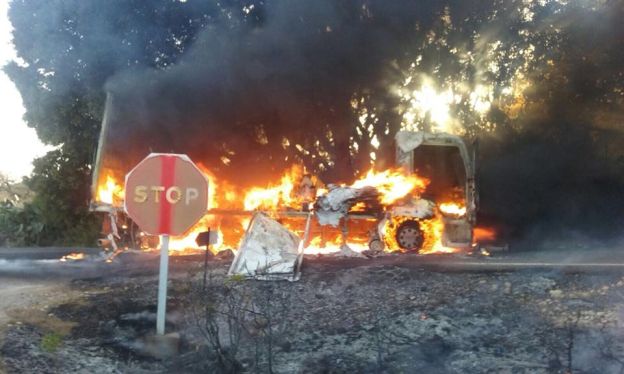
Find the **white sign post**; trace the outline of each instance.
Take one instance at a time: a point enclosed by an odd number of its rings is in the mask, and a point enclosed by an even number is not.
[[[170,235],[161,235],[160,261],[159,274],[158,293],[157,316],[157,335],[164,335],[165,331],[166,303],[167,297],[168,269],[169,258],[168,253],[169,241]]]

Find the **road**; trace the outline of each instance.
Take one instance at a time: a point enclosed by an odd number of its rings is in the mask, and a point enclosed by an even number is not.
[[[9,260],[57,260],[62,257],[76,252],[93,255],[97,254],[101,252],[101,248],[88,248],[66,247],[20,247],[4,248],[0,247],[0,259]]]
[[[306,256],[304,260],[303,277],[307,271],[335,271],[343,268],[365,266],[391,266],[438,271],[519,271],[532,269],[598,273],[607,271],[612,272],[624,272],[624,249],[614,248],[599,248],[591,250],[583,249],[511,252],[496,253],[491,256],[452,254],[424,255],[406,254],[381,256],[373,259],[355,258],[344,258],[329,256]],[[158,271],[158,253],[132,251],[117,256],[110,264],[105,261],[106,256],[101,250],[90,248],[83,249],[69,248],[23,248],[21,249],[0,249],[0,277],[73,279],[123,276],[134,276],[154,274]],[[191,264],[202,264],[204,255],[198,254],[183,256],[171,256],[170,263],[172,274],[187,271]],[[67,254],[75,252],[85,253],[85,260],[60,262],[59,258]]]

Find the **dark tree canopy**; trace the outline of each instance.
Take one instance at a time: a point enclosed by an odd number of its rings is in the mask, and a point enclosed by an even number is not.
[[[31,181],[45,226],[42,242],[76,240],[80,235],[57,238],[93,221],[85,220],[91,170],[107,90],[113,95],[112,149],[118,154],[144,153],[146,149],[202,154],[201,161],[223,177],[239,183],[275,174],[297,161],[330,180],[345,179],[370,167],[373,160],[378,168],[390,166],[393,160],[393,136],[400,128],[451,131],[481,139],[482,218],[526,231],[542,222],[548,227],[610,230],[606,222],[621,224],[624,201],[616,192],[623,184],[622,121],[624,117],[624,29],[618,25],[624,14],[622,1],[588,0],[583,2],[506,0],[494,2],[470,1],[296,0],[232,1],[24,0],[11,2],[10,17],[15,29],[14,38],[20,61],[4,67],[23,95],[27,123],[36,129],[42,140],[59,148],[37,161]],[[135,146],[145,131],[158,135],[147,144]]]
[[[126,69],[165,68],[174,62],[192,42],[197,32],[223,11],[214,5],[204,2],[184,5],[170,1],[147,2],[140,1],[12,1],[9,14],[14,30],[14,41],[20,61],[11,63],[4,68],[21,92],[26,110],[25,118],[29,126],[34,127],[42,141],[58,148],[35,162],[33,174],[28,182],[38,195],[34,203],[44,224],[44,232],[37,244],[50,244],[56,242],[92,242],[96,227],[94,218],[87,215],[91,171],[104,105],[104,84],[115,74]]]

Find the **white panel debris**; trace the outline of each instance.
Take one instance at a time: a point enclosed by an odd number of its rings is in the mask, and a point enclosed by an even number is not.
[[[242,275],[246,277],[264,280],[277,280],[282,279],[294,281],[300,278],[299,265],[303,254],[300,250],[300,239],[293,233],[276,221],[261,213],[256,213],[253,218],[227,275]]]
[[[350,208],[358,202],[378,199],[378,191],[373,187],[356,188],[346,187],[330,186],[329,192],[317,198],[314,207],[316,216],[320,225],[331,225],[335,227],[339,225],[340,219],[346,216]]]
[[[432,201],[424,199],[419,199],[411,202],[410,203],[398,206],[392,208],[392,216],[403,216],[416,218],[420,219],[424,219],[433,217],[435,205]]]
[[[320,225],[330,225],[337,227],[341,218],[346,215],[350,207],[346,202],[355,199],[357,195],[357,189],[346,187],[341,187],[331,190],[326,194],[317,198],[315,209],[316,216]]]

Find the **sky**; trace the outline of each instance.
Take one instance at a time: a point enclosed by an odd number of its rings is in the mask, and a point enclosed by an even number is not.
[[[24,112],[21,96],[12,82],[4,72],[0,70],[0,172],[9,176],[12,180],[19,181],[22,177],[30,174],[32,170],[32,160],[46,153],[51,147],[45,147],[38,138],[34,129],[28,127],[22,119]],[[13,46],[11,33],[12,27],[9,21],[7,14],[9,0],[0,0],[0,65],[4,66],[7,62],[16,58],[16,53]]]

